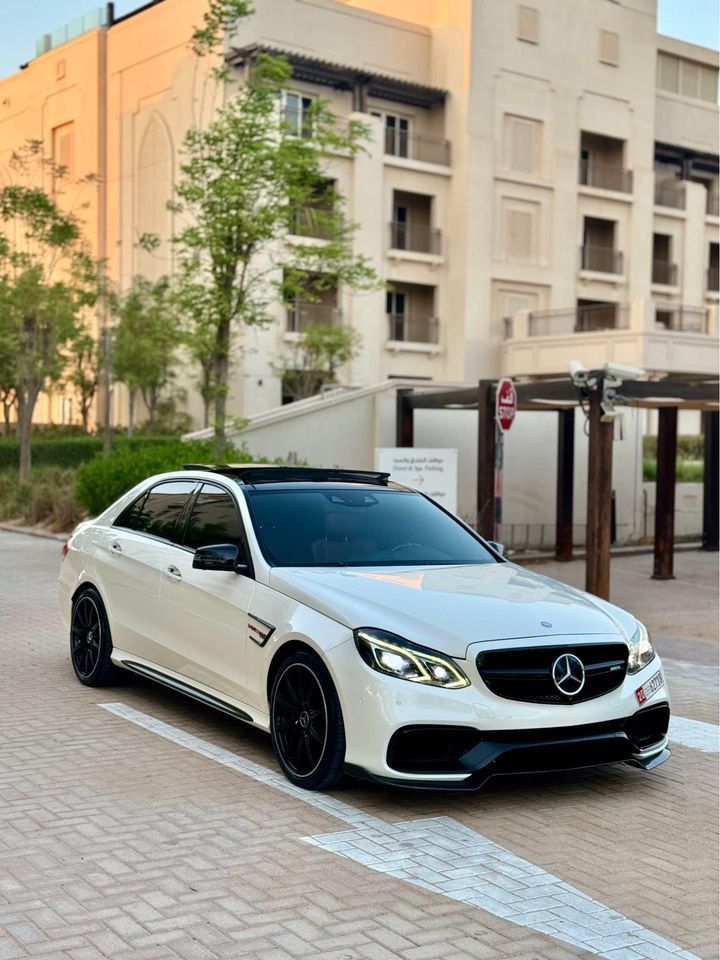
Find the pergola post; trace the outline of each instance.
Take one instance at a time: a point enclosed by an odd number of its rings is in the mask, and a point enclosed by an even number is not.
[[[396,396],[396,447],[412,447],[414,444],[414,411],[409,399],[413,392],[412,389],[397,389]]]
[[[717,551],[720,547],[719,499],[720,495],[720,480],[719,457],[720,448],[719,437],[720,413],[716,411],[707,411],[702,414],[704,441],[704,472],[703,495],[703,536],[702,545],[704,550]]]
[[[560,561],[571,561],[573,556],[573,520],[574,446],[574,407],[558,410],[557,482],[556,487],[556,543],[555,558]]]
[[[652,578],[662,580],[673,579],[674,527],[677,442],[677,407],[661,407],[658,412],[657,474],[656,481],[654,562]]]
[[[494,507],[496,448],[496,437],[494,381],[480,380],[478,386],[478,435],[477,458],[477,512],[476,529],[482,536],[492,539],[494,532]]]
[[[611,536],[613,422],[602,422],[603,411],[601,407],[602,387],[602,381],[589,394],[589,439],[587,507],[586,564],[586,590],[603,599],[609,599],[610,587],[610,558]]]

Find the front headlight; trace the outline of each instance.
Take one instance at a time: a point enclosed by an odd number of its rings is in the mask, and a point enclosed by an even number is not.
[[[633,636],[629,641],[628,674],[634,674],[638,672],[653,660],[655,656],[653,645],[648,632],[644,625],[638,622],[636,631]]]
[[[417,683],[433,686],[457,689],[469,686],[470,681],[458,666],[449,658],[435,651],[412,644],[393,634],[376,628],[359,628],[354,631],[355,644],[363,660],[373,669],[387,675]]]

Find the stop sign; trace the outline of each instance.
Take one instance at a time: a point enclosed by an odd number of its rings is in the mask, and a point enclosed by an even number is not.
[[[517,398],[515,388],[513,382],[508,378],[503,378],[498,384],[496,396],[496,419],[502,431],[504,432],[510,429],[515,417],[517,406]]]

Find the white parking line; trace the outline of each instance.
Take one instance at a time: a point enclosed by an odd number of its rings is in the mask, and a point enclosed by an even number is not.
[[[292,785],[282,775],[117,701],[99,706],[166,739],[347,822],[353,829],[329,834],[300,838],[306,843],[353,860],[366,867],[446,897],[468,903],[515,924],[535,930],[609,960],[699,960],[694,955],[618,913],[528,861],[522,859],[449,816],[391,824],[328,795],[308,792]]]
[[[671,741],[708,753],[720,753],[720,727],[717,725],[688,718],[671,716],[668,736]]]

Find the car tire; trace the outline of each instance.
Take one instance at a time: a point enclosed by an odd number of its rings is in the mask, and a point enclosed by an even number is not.
[[[309,790],[325,790],[337,785],[344,775],[345,733],[340,702],[331,676],[319,657],[307,651],[297,651],[283,661],[276,673],[270,695],[270,716],[272,743],[279,763],[286,777],[294,784]]]
[[[98,687],[111,685],[119,681],[125,672],[112,663],[111,656],[113,647],[109,623],[103,602],[97,590],[91,587],[86,587],[73,600],[71,615],[70,636],[70,652],[72,665],[77,678],[84,685]]]

